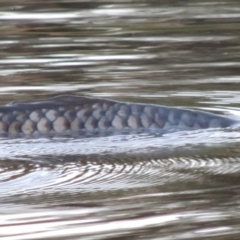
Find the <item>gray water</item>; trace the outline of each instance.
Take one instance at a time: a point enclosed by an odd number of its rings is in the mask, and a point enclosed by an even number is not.
[[[234,129],[206,130],[166,134],[162,136],[135,135],[102,137],[85,139],[58,138],[46,139],[0,139],[0,237],[7,240],[14,239],[149,239],[240,239],[239,184],[240,168],[240,132],[238,127]],[[199,109],[239,117],[240,113],[240,14],[239,1],[112,1],[5,1],[0,4],[0,104],[16,101],[41,99],[61,94],[74,94],[109,98],[124,101],[150,103]]]

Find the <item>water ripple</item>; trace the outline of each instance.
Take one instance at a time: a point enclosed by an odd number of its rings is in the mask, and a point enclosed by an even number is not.
[[[116,155],[107,154],[100,156],[92,155],[70,156],[65,158],[69,161],[65,161],[48,158],[49,161],[41,162],[36,159],[36,164],[34,161],[1,161],[0,166],[0,194],[2,197],[24,193],[34,193],[37,189],[49,193],[61,191],[75,192],[81,190],[81,192],[94,192],[98,190],[105,191],[120,189],[124,190],[137,188],[169,185],[181,181],[187,182],[198,181],[206,174],[221,176],[229,174],[238,174],[240,171],[240,158],[236,157],[225,157],[221,156],[217,157],[207,156],[177,156],[158,158],[155,154],[151,155],[143,154],[118,154]]]

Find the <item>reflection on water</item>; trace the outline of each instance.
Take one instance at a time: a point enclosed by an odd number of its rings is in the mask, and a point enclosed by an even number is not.
[[[0,237],[7,239],[114,239],[118,238],[133,239],[236,239],[240,238],[239,213],[239,176],[240,166],[239,141],[239,128],[234,129],[194,131],[156,136],[138,135],[85,139],[0,139]],[[115,99],[190,107],[239,116],[239,81],[240,77],[239,66],[239,23],[240,11],[237,1],[170,1],[99,1],[1,1],[0,12],[1,29],[0,52],[0,104],[15,101],[43,98],[61,92],[107,97]]]
[[[193,239],[197,237],[217,237],[221,234],[228,236],[239,233],[239,213],[234,210],[238,202],[238,194],[239,190],[238,177],[240,166],[239,158],[217,157],[176,157],[161,159],[139,155],[106,155],[99,157],[98,155],[85,158],[74,156],[70,162],[60,162],[56,164],[42,165],[26,162],[2,163],[1,182],[1,206],[0,210],[3,215],[0,217],[1,233],[7,239],[14,239],[17,234],[17,239],[35,239],[77,237],[100,239],[107,237],[134,237],[140,235],[144,238],[150,238],[167,234],[165,239],[184,239],[188,236]],[[53,160],[48,156],[49,161]]]

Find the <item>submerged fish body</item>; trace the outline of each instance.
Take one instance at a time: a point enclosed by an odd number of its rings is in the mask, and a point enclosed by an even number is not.
[[[106,99],[64,95],[48,99],[34,102],[25,102],[13,103],[0,107],[0,136],[11,137],[32,137],[65,136],[81,137],[92,136],[101,136],[121,134],[142,133],[161,133],[173,131],[190,130],[213,128],[224,128],[232,126],[240,122],[228,117],[206,112],[158,105],[120,102]]]

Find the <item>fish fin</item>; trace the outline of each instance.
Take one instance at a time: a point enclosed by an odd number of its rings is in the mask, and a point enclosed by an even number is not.
[[[4,106],[15,108],[14,107],[20,108],[23,107],[23,108],[28,107],[34,107],[45,108],[62,106],[71,105],[80,105],[87,104],[104,103],[113,104],[117,102],[117,101],[105,99],[90,97],[86,96],[72,95],[60,95],[49,98],[41,100],[33,101],[12,102]]]

